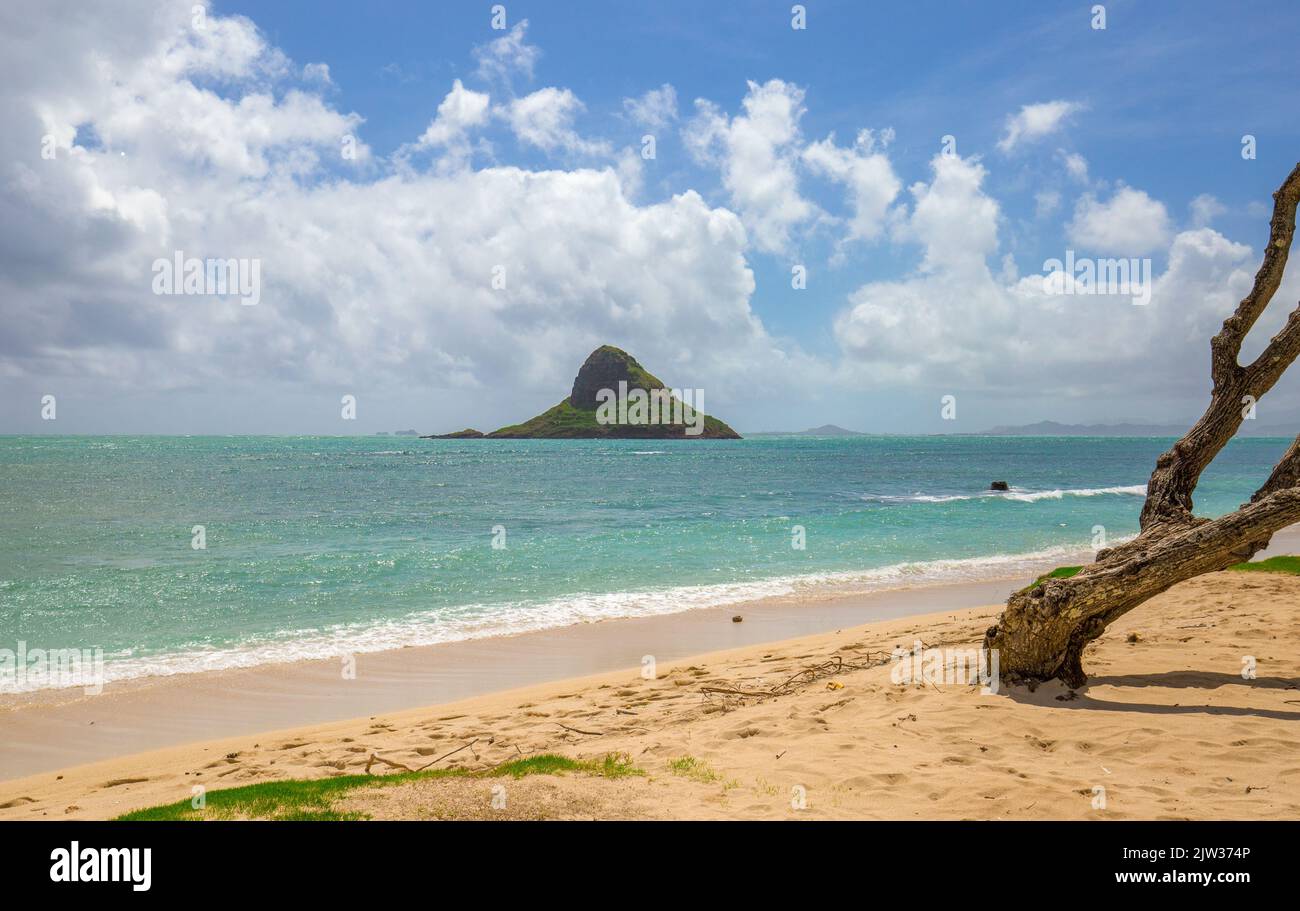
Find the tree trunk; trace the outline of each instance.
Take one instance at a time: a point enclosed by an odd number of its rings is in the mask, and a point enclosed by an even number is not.
[[[1300,307],[1291,313],[1286,324],[1252,365],[1242,367],[1238,361],[1242,342],[1280,286],[1294,233],[1297,202],[1300,198],[1300,167],[1299,163],[1274,195],[1275,204],[1268,245],[1252,289],[1211,342],[1212,397],[1204,415],[1170,450],[1159,457],[1150,480],[1137,537],[1114,548],[1097,552],[1096,561],[1071,578],[1049,579],[1013,594],[997,624],[986,632],[984,647],[997,650],[1001,672],[1010,680],[1032,684],[1056,678],[1075,688],[1086,683],[1081,654],[1114,620],[1177,583],[1245,561],[1267,546],[1273,533],[1300,520],[1300,436],[1293,443],[1249,503],[1234,512],[1213,520],[1194,517],[1192,496],[1201,474],[1238,430],[1249,408],[1269,390],[1300,353]]]

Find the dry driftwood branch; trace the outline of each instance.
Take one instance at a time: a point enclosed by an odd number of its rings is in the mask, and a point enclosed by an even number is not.
[[[377,754],[372,753],[367,761],[365,768],[365,773],[370,775],[372,766],[377,762],[393,768],[399,769],[408,772],[416,771],[403,764],[391,761],[378,756]]]
[[[1269,239],[1253,287],[1211,342],[1212,398],[1203,416],[1171,449],[1160,456],[1150,479],[1137,538],[1097,553],[1095,561],[1070,578],[1050,579],[1011,595],[997,624],[986,632],[984,647],[998,650],[1001,672],[1010,679],[1031,683],[1058,678],[1073,688],[1087,682],[1082,666],[1082,650],[1119,617],[1177,583],[1245,561],[1267,546],[1273,533],[1300,520],[1300,437],[1292,444],[1251,500],[1237,511],[1211,521],[1193,515],[1193,494],[1202,473],[1239,429],[1250,403],[1266,394],[1300,353],[1300,307],[1291,312],[1285,325],[1250,365],[1238,363],[1243,341],[1280,287],[1294,236],[1297,205],[1300,200],[1300,163],[1275,194]]]
[[[565,730],[579,734],[593,736],[603,736],[605,732],[586,731],[572,727],[556,722],[557,725]]]

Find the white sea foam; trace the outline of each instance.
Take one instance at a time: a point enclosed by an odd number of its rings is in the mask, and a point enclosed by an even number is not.
[[[801,600],[836,597],[894,589],[1029,576],[1046,565],[1074,558],[1090,559],[1091,553],[1081,546],[1063,545],[1026,553],[899,563],[867,570],[807,574],[754,581],[636,591],[575,594],[543,601],[442,608],[390,619],[335,625],[324,629],[290,630],[233,647],[199,648],[149,656],[106,655],[105,678],[108,682],[150,676],[164,676],[326,658],[512,634],[620,618],[654,616],[797,595]]]
[[[943,503],[992,498],[1030,503],[1042,500],[1057,500],[1066,497],[1089,497],[1109,495],[1136,496],[1146,496],[1146,484],[1097,488],[1040,490],[1036,491],[1013,487],[1008,491],[996,491],[990,490],[972,494],[937,495],[917,493],[910,495],[879,495],[863,494],[860,499],[872,502],[895,503]]]

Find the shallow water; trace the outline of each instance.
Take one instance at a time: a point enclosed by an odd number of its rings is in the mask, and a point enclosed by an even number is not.
[[[418,644],[833,589],[837,592],[1009,575],[1032,563],[1091,549],[1099,525],[1111,541],[1135,533],[1146,477],[1168,439],[930,437],[764,438],[740,441],[441,441],[386,437],[0,437],[0,647],[104,648],[109,679],[240,666]],[[1248,439],[1232,443],[1203,479],[1196,507],[1205,516],[1229,511],[1250,497],[1288,441]],[[1009,481],[1010,494],[988,492],[994,479]],[[191,546],[200,524],[207,540],[202,550]],[[802,527],[806,547],[797,549],[796,525]]]

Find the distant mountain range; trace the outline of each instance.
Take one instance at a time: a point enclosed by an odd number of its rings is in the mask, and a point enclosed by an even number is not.
[[[1054,421],[1042,421],[1026,425],[1000,426],[979,432],[951,434],[957,436],[1086,436],[1109,437],[1180,437],[1192,426],[1193,420],[1178,424],[1125,423],[1107,424],[1067,424]],[[1244,422],[1237,435],[1247,437],[1293,437],[1300,433],[1300,414],[1294,422],[1274,422],[1266,424],[1253,420]],[[797,436],[846,437],[872,435],[846,429],[833,423],[801,431],[775,431],[746,433],[750,437]]]
[[[826,424],[819,427],[800,431],[776,431],[749,433],[749,437],[784,436],[794,435],[799,436],[861,436],[866,434],[851,430],[832,424]]]
[[[1111,437],[1125,436],[1138,437],[1181,437],[1195,423],[1190,420],[1180,424],[1149,424],[1129,423],[1107,424],[1065,424],[1053,421],[1044,421],[1024,425],[995,427],[974,435],[1013,436],[1088,436]],[[1237,435],[1251,437],[1291,437],[1300,432],[1300,424],[1264,424],[1251,420],[1243,423]]]

